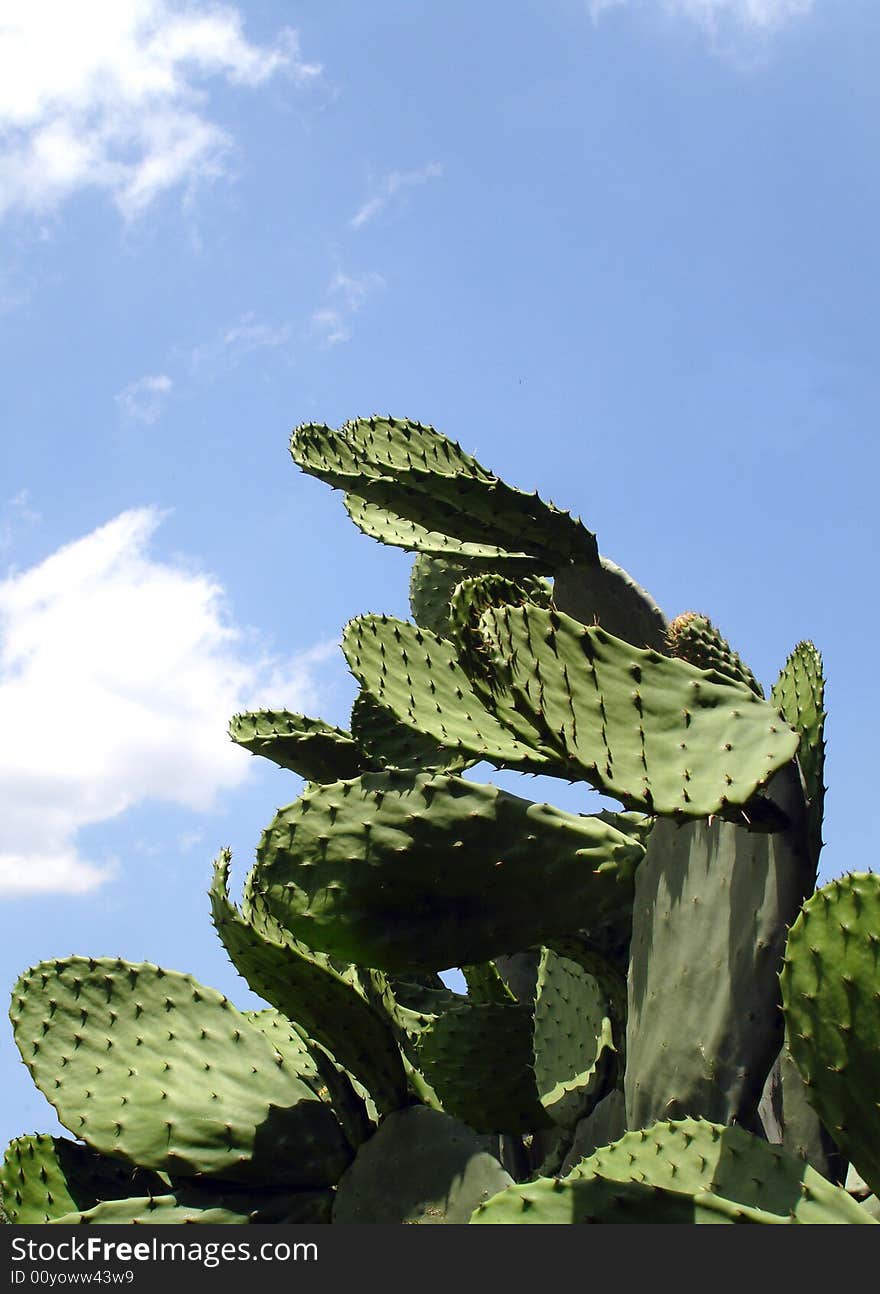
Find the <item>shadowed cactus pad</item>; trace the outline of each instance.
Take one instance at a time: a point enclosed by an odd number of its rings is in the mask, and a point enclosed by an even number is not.
[[[387,768],[458,771],[477,761],[477,757],[464,751],[457,745],[447,745],[400,721],[394,713],[383,706],[367,690],[361,690],[353,705],[351,720],[352,734],[377,771]]]
[[[553,586],[553,601],[557,610],[587,625],[600,625],[609,633],[637,646],[666,651],[667,621],[662,611],[652,598],[628,573],[609,558],[602,556],[599,563],[579,563],[562,566],[555,572]]]
[[[216,860],[210,896],[214,925],[235,967],[253,989],[332,1052],[366,1087],[383,1114],[403,1104],[407,1087],[400,1056],[387,1020],[369,1004],[356,986],[337,972],[327,958],[304,947],[277,926],[277,940],[245,920],[228,896],[230,856],[226,850]]]
[[[543,1179],[510,1188],[481,1207],[471,1220],[482,1223],[605,1223],[610,1222],[771,1223],[871,1223],[872,1219],[842,1189],[827,1182],[807,1164],[737,1128],[691,1119],[659,1123],[643,1131],[628,1133],[618,1141],[595,1152],[562,1179]]]
[[[470,1127],[440,1112],[419,1106],[390,1115],[374,1138],[361,1151],[339,1184],[334,1209],[334,1222],[429,1224],[465,1224],[477,1206],[513,1182],[490,1150],[491,1139],[477,1136]]]
[[[287,712],[267,710],[236,715],[230,722],[229,730],[232,740],[250,751],[297,773],[308,781],[327,782],[355,776],[376,767],[354,741],[352,735],[321,720]]]
[[[133,1169],[129,1163],[97,1153],[81,1143],[45,1135],[33,1135],[16,1138],[7,1148],[0,1174],[0,1194],[10,1222],[19,1225],[44,1224],[72,1212],[87,1210],[102,1201],[123,1199],[134,1194],[163,1193],[168,1190],[168,1179],[143,1169]]]
[[[539,942],[547,936],[630,910],[634,871],[645,851],[627,818],[574,815],[455,777],[388,773],[313,789],[277,815],[260,844],[253,881],[278,921],[306,944],[358,964],[404,973],[411,968],[433,970],[484,961],[498,953]]]

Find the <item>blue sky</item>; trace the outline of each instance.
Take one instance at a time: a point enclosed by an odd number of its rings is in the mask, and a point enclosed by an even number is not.
[[[877,638],[878,180],[880,10],[873,0],[555,0],[475,5],[462,0],[220,4],[125,0],[7,0],[0,36],[0,358],[4,411],[0,458],[0,755],[0,981],[8,987],[34,961],[74,953],[146,959],[189,972],[250,1005],[210,926],[206,893],[212,857],[229,843],[242,878],[262,828],[301,783],[230,745],[225,721],[243,707],[271,703],[345,724],[355,688],[336,644],[346,619],[375,609],[405,616],[409,558],[359,535],[330,490],[293,468],[286,446],[293,425],[387,412],[436,425],[507,480],[577,512],[670,615],[692,608],[710,615],[768,685],[799,638],[813,638],[826,660],[829,717],[824,875],[874,866],[861,828],[875,788],[868,738],[880,715],[868,654]],[[58,1126],[19,1061],[8,1028],[0,1034],[0,1139]],[[524,793],[590,811],[592,792],[531,782]]]

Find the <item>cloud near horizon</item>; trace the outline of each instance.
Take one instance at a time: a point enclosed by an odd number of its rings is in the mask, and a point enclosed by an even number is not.
[[[281,701],[291,708],[315,712],[317,668],[337,647],[327,642],[286,660],[270,654],[252,635],[231,621],[221,586],[209,576],[180,562],[158,561],[148,549],[163,515],[151,507],[127,511],[89,534],[62,547],[39,564],[0,580],[0,723],[7,737],[0,751],[0,894],[85,893],[105,882],[113,868],[83,855],[76,842],[79,829],[106,821],[145,801],[165,802],[201,813],[211,810],[221,792],[241,785],[251,772],[250,756],[230,742],[225,728],[232,713]]]
[[[157,196],[171,187],[221,175],[234,141],[209,113],[206,85],[211,80],[254,90],[279,74],[301,85],[319,79],[321,67],[301,60],[296,32],[285,27],[270,45],[253,44],[244,36],[242,14],[235,6],[204,1],[183,7],[158,0],[5,0],[0,36],[0,214],[15,209],[39,213],[51,210],[80,189],[96,188],[108,191],[126,220],[140,215]]]

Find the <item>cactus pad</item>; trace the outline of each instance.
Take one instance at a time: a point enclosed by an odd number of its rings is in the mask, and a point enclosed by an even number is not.
[[[205,1174],[303,1187],[321,1187],[334,1184],[351,1156],[336,1117],[296,1072],[291,1072],[265,1035],[219,993],[178,972],[114,959],[72,959],[42,963],[28,971],[15,986],[10,1014],[19,1051],[37,1085],[55,1107],[62,1122],[97,1151],[143,1167],[187,1175]]]
[[[570,1128],[595,1104],[614,1060],[615,1049],[608,1001],[600,981],[575,962],[544,947],[539,965],[534,1006],[532,1043],[537,1087],[542,1105],[555,1123]]]
[[[491,1139],[477,1136],[471,1128],[443,1113],[418,1106],[389,1115],[376,1134],[361,1150],[339,1183],[332,1221],[345,1223],[464,1224],[481,1203],[513,1183],[490,1150]]]
[[[533,772],[548,771],[548,752],[543,751],[535,726],[523,721],[515,734],[479,699],[450,642],[407,622],[383,616],[364,616],[349,622],[343,636],[343,650],[352,672],[365,689],[405,727],[429,736],[435,742],[460,752],[464,757]],[[535,738],[536,747],[523,740],[523,736]]]
[[[291,455],[302,469],[334,487],[357,496],[423,528],[467,544],[493,544],[502,552],[524,552],[550,570],[569,560],[598,561],[595,536],[576,519],[538,497],[513,488],[487,470],[452,441],[421,424],[390,418],[369,418],[346,423],[339,432],[311,423],[296,429],[291,438]]]
[[[50,1219],[55,1225],[124,1225],[139,1224],[156,1225],[187,1224],[217,1225],[268,1224],[329,1224],[334,1195],[329,1191],[237,1190],[227,1183],[220,1182],[203,1184],[180,1180],[156,1195],[104,1201],[84,1210]]]
[[[834,1139],[875,1194],[880,1194],[880,1023],[880,876],[873,873],[853,873],[824,885],[807,902],[789,934],[781,980],[787,1034],[791,1053],[807,1085],[807,1096]]]
[[[352,777],[376,767],[359,748],[350,734],[323,721],[284,711],[266,711],[238,714],[230,721],[229,732],[232,740],[250,751],[297,773],[307,781],[326,782]]]
[[[473,1223],[721,1222],[734,1223],[871,1223],[871,1219],[842,1189],[831,1184],[803,1162],[737,1128],[691,1119],[659,1123],[648,1129],[631,1133],[592,1154],[563,1179],[544,1179],[509,1188],[476,1211]]]
[[[331,966],[328,959],[302,946],[279,928],[277,940],[246,922],[228,896],[230,853],[225,850],[217,859],[210,893],[213,922],[234,966],[253,989],[325,1047],[368,1089],[381,1113],[386,1113],[404,1103],[406,1082],[397,1046],[386,1019],[368,1003],[360,992]]]
[[[824,700],[825,683],[821,656],[811,642],[801,642],[790,655],[772,691],[772,700],[784,717],[800,735],[798,755],[809,805],[809,825],[811,849],[816,867],[822,846],[822,830],[825,788],[824,783],[824,759],[825,755],[824,724],[825,719]]]
[[[534,607],[486,611],[479,622],[495,668],[495,689],[543,735],[542,750],[548,742],[567,760],[572,777],[583,779],[632,808],[644,808],[654,813],[697,818],[745,805],[796,752],[799,739],[773,708],[745,687],[681,661],[632,646],[598,628],[589,628],[566,616]]]
[[[528,1133],[551,1124],[542,1105],[536,1081],[531,1012],[520,1004],[471,1003],[467,1001],[441,1014],[419,1037],[418,1064],[448,1113],[463,1120],[478,1133]]]
[[[600,625],[609,633],[634,645],[665,652],[667,624],[665,616],[653,599],[626,571],[603,555],[598,563],[579,563],[562,566],[555,572],[553,586],[553,601],[557,610],[587,625]]]
[[[0,1173],[0,1199],[11,1223],[18,1225],[43,1224],[75,1211],[89,1209],[100,1201],[126,1198],[133,1194],[160,1193],[167,1190],[167,1182],[157,1174],[141,1169],[133,1169],[129,1163],[94,1152],[89,1147],[65,1138],[57,1138],[43,1134],[20,1137],[12,1141],[7,1149]]]
[[[630,910],[634,871],[645,850],[625,819],[618,823],[599,816],[577,816],[456,777],[387,773],[313,789],[278,814],[259,844],[254,882],[277,920],[302,942],[357,964],[404,974],[414,969],[436,970],[488,960],[499,952],[540,942],[547,936]]]

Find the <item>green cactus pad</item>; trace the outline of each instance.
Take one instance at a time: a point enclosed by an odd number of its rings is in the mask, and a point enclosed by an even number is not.
[[[525,551],[549,569],[569,560],[599,561],[595,537],[575,518],[538,497],[510,487],[461,450],[460,446],[421,424],[388,418],[369,418],[348,423],[338,432],[311,423],[296,429],[291,439],[291,454],[302,469],[334,487],[356,495],[422,527],[468,544],[493,544],[502,550]]]
[[[499,714],[499,698],[520,712],[567,761],[572,777],[580,778],[631,807],[687,819],[740,808],[796,753],[798,738],[773,707],[742,686],[681,661],[632,646],[598,628],[589,628],[564,615],[532,607],[492,609],[481,616],[481,628],[495,667],[493,701]]]
[[[525,576],[518,580],[495,573],[466,578],[458,585],[452,595],[447,636],[457,647],[459,655],[470,658],[470,668],[478,670],[485,645],[479,632],[479,620],[483,612],[491,608],[510,606],[534,605],[548,608],[550,604],[550,587],[546,580]]]
[[[557,1176],[565,1176],[600,1148],[606,1146],[622,1137],[626,1131],[625,1102],[624,1094],[619,1088],[615,1088],[604,1096],[590,1113],[580,1120],[575,1127],[570,1144],[566,1148]],[[551,1175],[542,1169],[541,1176]]]
[[[538,1091],[542,1105],[555,1123],[569,1128],[585,1115],[598,1096],[615,1055],[612,1027],[607,997],[599,981],[576,962],[543,948],[539,966],[533,1017],[533,1061]]]
[[[668,819],[658,821],[649,839],[647,857],[636,876],[628,989],[626,1091],[628,1128],[644,1127],[663,1117],[697,1116],[720,1123],[747,1121],[755,1112],[765,1080],[783,1041],[778,978],[787,930],[812,886],[813,870],[805,844],[803,799],[794,763],[777,773],[768,792],[790,819],[790,827],[774,834],[755,833],[718,819],[679,825]]]
[[[229,731],[232,740],[256,755],[263,756],[281,767],[294,771],[308,781],[327,782],[356,776],[375,767],[349,734],[320,720],[286,712],[266,710],[236,715],[230,722]]]
[[[511,1187],[475,1212],[474,1223],[720,1222],[737,1223],[871,1223],[871,1219],[842,1189],[831,1184],[803,1162],[740,1129],[691,1119],[656,1124],[650,1129],[630,1133],[586,1159],[563,1179],[544,1179]]]
[[[17,1046],[36,1083],[56,1109],[61,1122],[96,1150],[140,1166],[185,1175],[204,1174],[307,1188],[333,1185],[351,1156],[335,1114],[285,1062],[264,1034],[217,992],[178,972],[120,960],[77,958],[44,962],[25,973],[15,986],[10,1014]]]
[[[472,1003],[466,1002],[441,1014],[420,1036],[417,1052],[419,1067],[442,1102],[445,1111],[482,1133],[529,1133],[552,1123],[539,1100],[532,1042],[532,1017],[530,1009],[519,1004]]]
[[[415,467],[439,475],[449,476],[457,479],[466,477],[490,483],[496,479],[457,443],[430,427],[415,421],[376,416],[346,421],[338,431],[321,424],[309,423],[300,425],[292,432],[290,447],[292,457],[301,469],[339,489],[350,478],[392,478]]]
[[[359,967],[354,969],[355,982],[368,1001],[383,1017],[395,1036],[411,1091],[417,1098],[433,1108],[442,1109],[442,1103],[419,1068],[417,1049],[419,1039],[439,1015],[466,999],[441,984],[438,988],[430,982],[434,977],[411,972],[408,980],[387,976],[380,970]]]
[[[84,1211],[76,1211],[51,1219],[54,1225],[127,1225],[136,1224],[159,1225],[195,1224],[212,1225],[269,1224],[330,1224],[333,1196],[331,1191],[238,1190],[223,1181],[201,1184],[180,1181],[160,1194],[101,1202]]]
[[[524,947],[555,934],[630,908],[634,870],[645,853],[637,838],[599,816],[574,816],[547,805],[535,804],[497,789],[453,777],[387,773],[313,789],[279,813],[264,834],[258,850],[255,882],[273,914],[297,940],[357,964],[403,974],[414,969],[434,970],[488,960],[500,951]]]
[[[562,566],[555,572],[553,586],[553,601],[557,610],[587,625],[600,625],[609,633],[633,645],[666,652],[667,619],[651,596],[622,568],[603,555],[598,563],[579,563]]]
[[[458,747],[445,745],[401,722],[394,713],[384,707],[367,691],[361,690],[353,705],[351,721],[352,733],[376,771],[387,768],[403,769],[460,771],[477,760],[475,756],[462,752]]]
[[[789,657],[772,691],[772,700],[783,716],[800,735],[798,755],[809,805],[809,824],[811,848],[816,867],[822,846],[822,831],[825,789],[824,782],[824,759],[825,755],[824,724],[825,719],[824,700],[825,683],[821,656],[812,643],[804,641],[798,644]]]
[[[672,656],[688,661],[703,670],[713,670],[724,677],[747,687],[759,697],[763,697],[763,689],[750,669],[730,646],[710,619],[703,615],[693,612],[685,612],[676,617],[669,626],[665,650]]]
[[[522,720],[516,733],[499,720],[478,697],[450,642],[410,623],[372,614],[353,620],[346,626],[342,645],[349,667],[362,686],[405,727],[430,737],[435,742],[460,752],[463,757],[532,772],[553,771],[548,757],[554,754],[549,748],[544,749],[535,727]],[[529,745],[522,737],[532,737],[539,746]],[[504,718],[515,723],[515,714]]]
[[[356,1147],[374,1132],[379,1115],[376,1106],[368,1092],[329,1052],[307,1034],[302,1026],[294,1023],[279,1010],[269,1009],[243,1012],[249,1021],[264,1032],[289,1068],[303,1078],[319,1098],[331,1105],[350,1146]]]
[[[469,561],[448,557],[438,557],[419,552],[416,556],[410,576],[409,599],[413,619],[421,627],[427,629],[441,637],[448,637],[451,599],[456,587],[464,580],[481,574],[498,573],[498,565],[504,564],[473,560]]]
[[[513,1183],[491,1151],[491,1138],[477,1136],[471,1128],[446,1114],[417,1106],[389,1115],[373,1138],[363,1146],[338,1185],[333,1213],[333,1223],[446,1224],[466,1224],[475,1208]]]
[[[406,1081],[397,1045],[386,1019],[369,1004],[360,992],[331,966],[325,957],[304,947],[276,926],[277,940],[246,921],[228,895],[228,884],[231,855],[224,850],[216,861],[210,894],[213,923],[233,964],[254,991],[306,1030],[309,1036],[321,1043],[367,1088],[381,1114],[399,1107],[406,1098]]]
[[[606,1011],[610,1021],[613,1048],[617,1054],[617,1076],[622,1076],[626,1052],[627,988],[626,979],[626,967],[621,968],[605,951],[597,949],[591,932],[581,930],[569,935],[554,938],[549,945],[557,955],[574,963],[598,984],[602,994]],[[619,815],[627,819],[632,815]]]
[[[353,494],[347,494],[343,503],[351,519],[363,533],[381,543],[441,559],[485,562],[494,567],[534,573],[542,569],[542,564],[531,554],[517,551],[511,552],[496,544],[463,542],[438,530],[431,530],[399,514],[392,508],[369,501]]]
[[[399,519],[408,520],[429,533],[445,535],[477,556],[491,556],[493,548],[505,560],[524,558],[534,572],[548,572],[569,561],[598,561],[595,536],[582,525],[580,520],[540,499],[537,494],[526,494],[499,480],[489,483],[469,477],[450,477],[416,468],[396,472],[393,480],[348,478],[343,488]],[[454,549],[444,548],[445,555],[454,555]]]
[[[125,1198],[133,1194],[160,1193],[167,1189],[167,1183],[158,1175],[142,1169],[132,1169],[131,1164],[96,1153],[86,1146],[67,1139],[41,1134],[18,1137],[7,1148],[0,1174],[0,1199],[11,1223],[18,1225],[42,1224],[74,1211],[89,1209],[101,1201]]]
[[[880,1195],[880,1033],[880,876],[873,873],[853,873],[824,885],[807,902],[789,934],[781,980],[787,1034],[791,1053],[806,1084],[808,1098],[838,1145],[874,1193]]]

